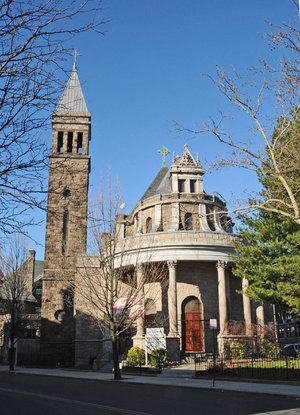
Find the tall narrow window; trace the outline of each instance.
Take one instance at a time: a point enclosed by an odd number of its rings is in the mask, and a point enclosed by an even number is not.
[[[152,218],[150,217],[148,217],[146,221],[146,233],[150,233],[152,230]]]
[[[188,213],[185,214],[185,229],[188,230],[192,230],[193,228],[192,218],[192,214],[188,212]]]
[[[181,179],[179,179],[178,182],[178,189],[179,193],[185,192],[185,180]]]
[[[82,148],[83,138],[83,134],[82,132],[78,132],[77,135],[77,152],[78,154],[82,154]]]
[[[62,234],[63,232],[62,239],[62,254],[65,255],[67,251],[68,234],[69,220],[69,212],[66,210],[65,209],[63,216],[63,227]]]
[[[68,153],[72,153],[73,139],[73,132],[68,132],[67,145],[67,151]]]
[[[196,184],[196,180],[190,180],[190,193],[195,193]]]
[[[63,153],[63,132],[61,131],[58,132],[57,141],[57,152],[59,153]]]

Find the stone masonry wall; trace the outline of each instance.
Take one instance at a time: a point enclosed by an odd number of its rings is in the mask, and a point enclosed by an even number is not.
[[[53,115],[53,131],[52,152],[50,159],[45,254],[45,266],[43,284],[41,339],[41,355],[44,363],[55,364],[63,361],[67,364],[72,364],[74,359],[74,349],[75,329],[73,311],[73,285],[76,269],[77,256],[86,252],[87,208],[88,187],[90,164],[90,158],[88,154],[88,144],[90,132],[90,115],[76,114],[70,115],[63,113]],[[72,152],[67,147],[67,137],[69,131],[73,132],[73,141]],[[80,154],[77,148],[77,132],[82,132],[82,151]],[[63,149],[58,146],[58,135],[63,133]]]

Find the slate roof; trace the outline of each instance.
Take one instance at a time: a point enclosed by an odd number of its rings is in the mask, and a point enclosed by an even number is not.
[[[149,197],[159,194],[167,194],[171,193],[171,183],[170,179],[169,168],[167,167],[162,167],[142,197],[141,200],[147,199]]]
[[[57,106],[56,111],[62,112],[75,113],[88,113],[88,111],[84,97],[81,87],[77,71],[75,64],[74,66],[69,79],[64,90],[62,97],[61,97]]]
[[[35,282],[43,278],[44,270],[44,261],[40,260],[35,260],[34,275],[34,282]]]

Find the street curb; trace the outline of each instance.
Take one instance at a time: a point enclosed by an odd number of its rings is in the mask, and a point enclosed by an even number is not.
[[[232,382],[217,380],[215,386],[211,385],[202,385],[190,382],[197,382],[199,379],[172,377],[144,376],[137,376],[127,375],[121,380],[113,380],[113,374],[107,373],[101,373],[107,377],[107,378],[96,377],[97,372],[79,372],[64,370],[62,370],[58,373],[47,373],[43,372],[39,373],[30,370],[26,371],[27,370],[17,369],[12,372],[0,370],[0,373],[8,373],[24,375],[49,376],[53,377],[83,380],[101,381],[108,382],[106,381],[142,385],[148,385],[181,388],[188,388],[206,390],[214,390],[224,392],[228,391],[232,392],[243,393],[262,394],[278,396],[284,396],[296,399],[300,399],[300,389],[297,388],[297,392],[293,391],[289,392],[277,390],[272,391],[270,390],[264,390],[263,387],[258,390],[251,390],[247,389],[247,382]],[[271,386],[281,386],[281,385],[267,384],[261,384],[261,386],[265,385]],[[242,389],[235,389],[235,386],[242,386]],[[84,376],[89,373],[90,374],[94,374],[94,376]],[[248,382],[249,387],[255,383]],[[226,382],[222,385],[219,385],[220,382]],[[283,386],[292,386],[290,385],[282,385]],[[210,380],[204,380],[207,382]]]

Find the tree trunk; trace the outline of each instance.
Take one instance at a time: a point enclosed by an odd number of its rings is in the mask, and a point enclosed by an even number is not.
[[[13,344],[12,342],[9,348],[9,360],[8,358],[9,364],[9,370],[12,371],[14,370],[15,360],[15,355],[16,349]]]
[[[9,336],[10,343],[9,348],[9,355],[8,360],[9,366],[9,370],[12,371],[14,370],[15,362],[15,358],[16,348],[14,347],[15,345],[15,334],[16,330],[15,323],[15,315],[16,314],[12,313],[10,326],[9,331],[10,331]]]
[[[114,332],[112,339],[112,346],[113,358],[114,376],[114,380],[120,380],[122,379],[121,372],[119,365],[118,345],[118,339]]]

